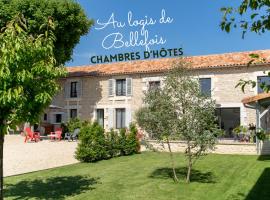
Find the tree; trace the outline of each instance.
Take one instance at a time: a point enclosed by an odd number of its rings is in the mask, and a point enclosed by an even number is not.
[[[270,0],[243,0],[237,8],[231,7],[225,7],[221,8],[222,13],[223,11],[223,16],[222,20],[220,24],[222,30],[226,31],[228,34],[231,30],[231,27],[238,28],[240,27],[242,30],[242,39],[248,31],[253,32],[260,34],[264,33],[270,30]],[[242,78],[236,86],[236,87],[241,86],[243,93],[246,86],[250,84],[253,88],[257,85],[257,81],[247,80],[243,80]],[[256,62],[257,64],[266,60],[257,54],[250,54],[251,61],[247,64],[250,65]],[[270,86],[263,81],[259,86],[264,92],[269,92]],[[239,19],[235,16],[240,16],[240,20],[236,20]],[[270,76],[270,72],[266,75]]]
[[[158,140],[159,142],[166,143],[168,147],[170,154],[171,164],[173,173],[173,177],[174,181],[179,182],[176,172],[175,167],[174,157],[171,149],[170,140],[174,138],[175,134],[174,129],[175,124],[176,114],[170,95],[165,92],[168,92],[160,88],[156,88],[158,89],[151,90],[145,93],[144,102],[145,106],[139,109],[136,113],[136,120],[139,126],[145,130],[149,134],[151,138]]]
[[[55,25],[53,32],[56,38],[54,42],[54,54],[58,65],[63,64],[67,61],[71,60],[72,53],[75,46],[79,41],[81,36],[87,34],[90,28],[93,24],[93,20],[89,20],[80,5],[76,1],[72,0],[0,0],[0,29],[6,25],[13,17],[19,13],[23,14],[27,20],[28,26],[27,33],[36,36],[44,32],[39,29],[41,24],[45,24],[48,17],[52,17]]]
[[[4,137],[8,127],[12,127],[26,121],[31,122],[36,122],[43,110],[48,106],[60,86],[56,83],[57,79],[65,75],[65,70],[61,67],[56,66],[56,62],[53,54],[55,38],[52,30],[53,28],[53,23],[50,18],[47,23],[40,27],[45,33],[37,36],[29,35],[25,19],[16,16],[0,33],[0,112],[1,110],[0,119],[0,199],[3,199],[3,149]]]
[[[220,131],[215,123],[216,119],[214,114],[215,108],[215,102],[208,96],[202,95],[200,89],[198,81],[184,68],[188,67],[186,63],[179,61],[168,74],[164,82],[164,87],[146,94],[146,106],[140,109],[137,115],[137,120],[139,125],[156,138],[161,139],[165,137],[169,148],[170,154],[171,152],[169,139],[179,139],[184,140],[187,146],[185,151],[188,161],[187,182],[190,182],[190,178],[192,167],[196,160],[206,153],[208,149],[213,149],[216,142],[217,135],[219,135]],[[173,157],[172,159],[173,167],[174,167]]]
[[[184,67],[182,63],[178,63],[174,69],[170,73],[166,79],[164,88],[171,97],[172,103],[176,109],[177,117],[175,121],[176,125],[176,134],[180,139],[184,140],[187,146],[185,152],[188,161],[187,168],[188,168],[186,180],[189,184],[190,181],[191,171],[194,164],[202,155],[206,155],[207,151],[213,149],[217,141],[217,137],[221,132],[218,128],[216,123],[215,110],[215,103],[210,96],[202,94],[197,78],[195,80],[190,71],[187,71]]]
[[[245,33],[248,31],[254,32],[260,34],[270,30],[270,1],[268,0],[243,0],[237,8],[229,7],[224,7],[220,9],[224,13],[222,21],[220,25],[222,29],[226,31],[226,32],[230,32],[232,26],[236,28],[239,27],[242,29],[242,36],[244,37]],[[239,20],[238,21],[235,15],[240,15],[241,19]]]

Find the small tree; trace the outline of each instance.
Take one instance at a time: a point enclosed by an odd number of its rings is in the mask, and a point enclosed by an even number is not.
[[[50,19],[47,24],[42,26],[41,29],[46,29],[45,33],[35,37],[31,35],[28,35],[26,23],[23,18],[17,17],[8,24],[7,27],[0,32],[0,112],[1,110],[0,119],[0,199],[3,199],[3,150],[4,136],[9,126],[14,126],[26,121],[31,122],[36,122],[43,111],[49,104],[60,86],[57,83],[57,79],[65,75],[64,68],[56,66],[53,52],[54,48],[54,42],[55,38],[51,30],[53,28],[53,24]]]
[[[185,151],[188,161],[187,182],[190,182],[190,178],[192,167],[196,160],[206,153],[208,149],[213,149],[216,142],[216,138],[220,131],[215,123],[216,119],[214,114],[215,108],[215,102],[208,96],[202,94],[197,80],[185,69],[189,66],[185,63],[180,61],[173,66],[172,70],[168,73],[164,83],[164,87],[153,91],[146,94],[145,100],[146,106],[140,109],[137,113],[137,123],[143,128],[154,138],[161,140],[165,139],[169,149],[171,157],[174,176],[174,180],[178,180],[175,172],[173,155],[170,146],[170,139],[181,139],[185,141],[187,146]]]
[[[145,106],[139,109],[136,113],[136,120],[139,126],[144,129],[148,133],[150,137],[168,145],[169,153],[170,151],[171,164],[173,173],[173,177],[174,181],[178,181],[177,175],[175,169],[175,164],[173,155],[170,143],[170,139],[174,137],[175,132],[174,129],[175,125],[176,113],[174,107],[172,103],[171,96],[165,91],[160,88],[156,88],[158,89],[151,90],[145,93],[144,102]]]
[[[177,136],[185,141],[187,146],[185,153],[187,157],[188,161],[188,168],[186,180],[189,184],[192,167],[196,160],[202,156],[200,155],[205,155],[208,149],[213,149],[216,142],[216,137],[221,133],[216,124],[215,111],[215,103],[210,96],[204,94],[200,91],[200,87],[197,79],[195,79],[190,72],[185,69],[183,63],[179,62],[180,63],[176,63],[172,71],[170,72],[165,81],[165,85],[164,89],[167,94],[171,96],[171,100],[174,107],[176,109],[177,117],[175,121],[177,127],[175,131]]]

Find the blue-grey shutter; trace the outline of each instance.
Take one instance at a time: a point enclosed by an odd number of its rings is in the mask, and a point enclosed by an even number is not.
[[[108,127],[109,129],[114,128],[114,109],[113,108],[109,108],[108,111]]]
[[[64,87],[65,97],[66,98],[70,98],[70,82],[66,80]]]
[[[114,96],[114,79],[109,79],[108,82],[108,96]]]
[[[126,121],[125,119],[126,125],[126,127],[130,127],[129,126],[132,121],[132,116],[131,109],[129,108],[126,109],[126,115],[125,113],[126,117]]]
[[[79,80],[77,83],[77,96],[78,98],[82,97],[82,80]]]
[[[126,81],[126,95],[128,96],[132,96],[132,78],[127,78]]]

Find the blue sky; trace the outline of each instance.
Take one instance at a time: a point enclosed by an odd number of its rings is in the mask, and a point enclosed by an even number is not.
[[[108,21],[113,12],[115,19],[127,25],[122,28],[114,28],[111,24],[101,30],[95,29],[101,26],[96,23],[91,29],[88,35],[81,37],[81,40],[74,50],[73,57],[73,61],[66,63],[67,66],[90,65],[90,57],[96,55],[106,55],[129,52],[145,51],[145,47],[130,47],[103,49],[102,42],[105,37],[112,33],[122,33],[124,40],[129,40],[130,31],[140,31],[142,27],[129,27],[127,20],[128,12],[131,11],[133,16],[133,21],[137,19],[145,19],[145,16],[158,20],[156,24],[151,26],[145,26],[149,34],[149,38],[160,37],[166,40],[166,44],[151,46],[151,49],[156,50],[163,48],[177,48],[182,47],[185,55],[201,55],[241,51],[264,49],[269,49],[270,34],[258,35],[249,32],[242,40],[240,30],[234,30],[229,34],[220,30],[219,25],[222,15],[220,8],[227,5],[235,5],[236,1],[230,0],[168,0],[164,1],[160,0],[77,0],[84,9],[88,17],[103,23]],[[173,18],[173,23],[162,24],[158,23],[162,10],[166,10],[166,16]]]

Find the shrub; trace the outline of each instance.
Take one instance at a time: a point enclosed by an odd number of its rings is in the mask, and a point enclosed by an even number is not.
[[[126,130],[127,129],[122,128],[124,129],[120,129],[119,136],[119,145],[120,155],[122,156],[126,155],[127,148],[126,150],[127,143]]]
[[[76,118],[72,118],[74,119],[70,119],[68,123],[67,121],[67,124],[68,132],[74,132],[75,129],[80,128],[82,127],[84,123],[85,123],[85,125],[89,124],[87,122],[82,122],[80,119]]]
[[[107,150],[108,156],[112,158],[113,157],[118,156],[120,154],[119,145],[119,137],[117,132],[116,132],[112,129],[111,128],[110,132],[107,133],[106,141],[107,145]]]
[[[77,148],[75,154],[76,159],[77,159],[84,162],[93,162],[107,158],[106,143],[105,135],[104,133],[104,129],[96,123],[87,123],[85,122],[81,128],[78,147]]]
[[[137,153],[140,151],[140,145],[137,135],[138,131],[135,125],[131,123],[130,125],[128,134],[126,138],[126,146],[125,155],[129,155]]]
[[[129,155],[133,154],[138,153],[140,149],[140,145],[139,141],[137,137],[137,128],[136,128],[135,124],[130,124],[129,131],[125,130],[127,129],[122,129],[120,130],[119,147],[120,151],[120,155]]]

